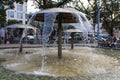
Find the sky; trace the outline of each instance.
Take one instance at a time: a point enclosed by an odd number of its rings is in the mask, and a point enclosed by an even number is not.
[[[35,10],[35,6],[33,6],[33,2],[29,0],[28,0],[27,7],[27,13],[31,13],[29,12],[33,13],[40,10],[36,9]],[[87,0],[82,0],[83,4],[86,5],[87,5]]]
[[[27,7],[27,13],[31,13],[30,12],[32,13],[38,11],[38,9],[35,9],[35,6],[33,6],[33,2],[29,0],[28,0]]]

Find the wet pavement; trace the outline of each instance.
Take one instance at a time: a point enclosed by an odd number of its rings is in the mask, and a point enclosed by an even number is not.
[[[120,80],[120,71],[118,70],[117,71],[108,72],[108,73],[97,74],[93,76],[85,76],[85,77],[54,77],[53,79],[50,79],[50,80]],[[19,44],[2,44],[0,45],[0,49],[3,49],[3,48],[5,49],[5,48],[19,48]],[[41,47],[42,45],[39,45],[39,44],[25,44],[23,45],[24,47],[29,47],[29,48],[34,47],[35,48],[35,47]],[[83,44],[75,44],[76,46],[92,46],[92,47],[96,47],[97,45],[96,44],[93,44],[91,45],[91,44],[86,44],[86,45],[83,45]],[[49,45],[50,46],[50,45]],[[99,52],[99,51],[98,52]],[[19,79],[18,79],[19,80]],[[49,79],[48,80],[49,80]]]

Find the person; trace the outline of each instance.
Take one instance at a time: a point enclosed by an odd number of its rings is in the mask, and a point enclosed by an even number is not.
[[[117,46],[117,39],[115,35],[112,40],[112,42],[110,46],[116,48]]]
[[[7,40],[7,44],[11,44],[13,41],[13,37],[12,32],[9,32],[9,30],[6,34]]]
[[[0,41],[1,43],[5,43],[5,30],[6,29],[2,28],[0,30]]]
[[[110,47],[111,42],[107,39],[106,42],[106,46],[109,47]]]

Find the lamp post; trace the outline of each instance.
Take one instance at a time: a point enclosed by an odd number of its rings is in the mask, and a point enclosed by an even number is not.
[[[99,42],[100,36],[99,38],[100,30],[100,0],[98,0],[98,20],[97,33],[97,39],[98,45],[99,47]]]

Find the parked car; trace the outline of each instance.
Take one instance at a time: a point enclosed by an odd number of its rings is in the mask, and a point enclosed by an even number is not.
[[[110,35],[108,34],[101,34],[99,35],[100,41],[100,42],[104,41],[105,43],[106,39],[107,41]]]

